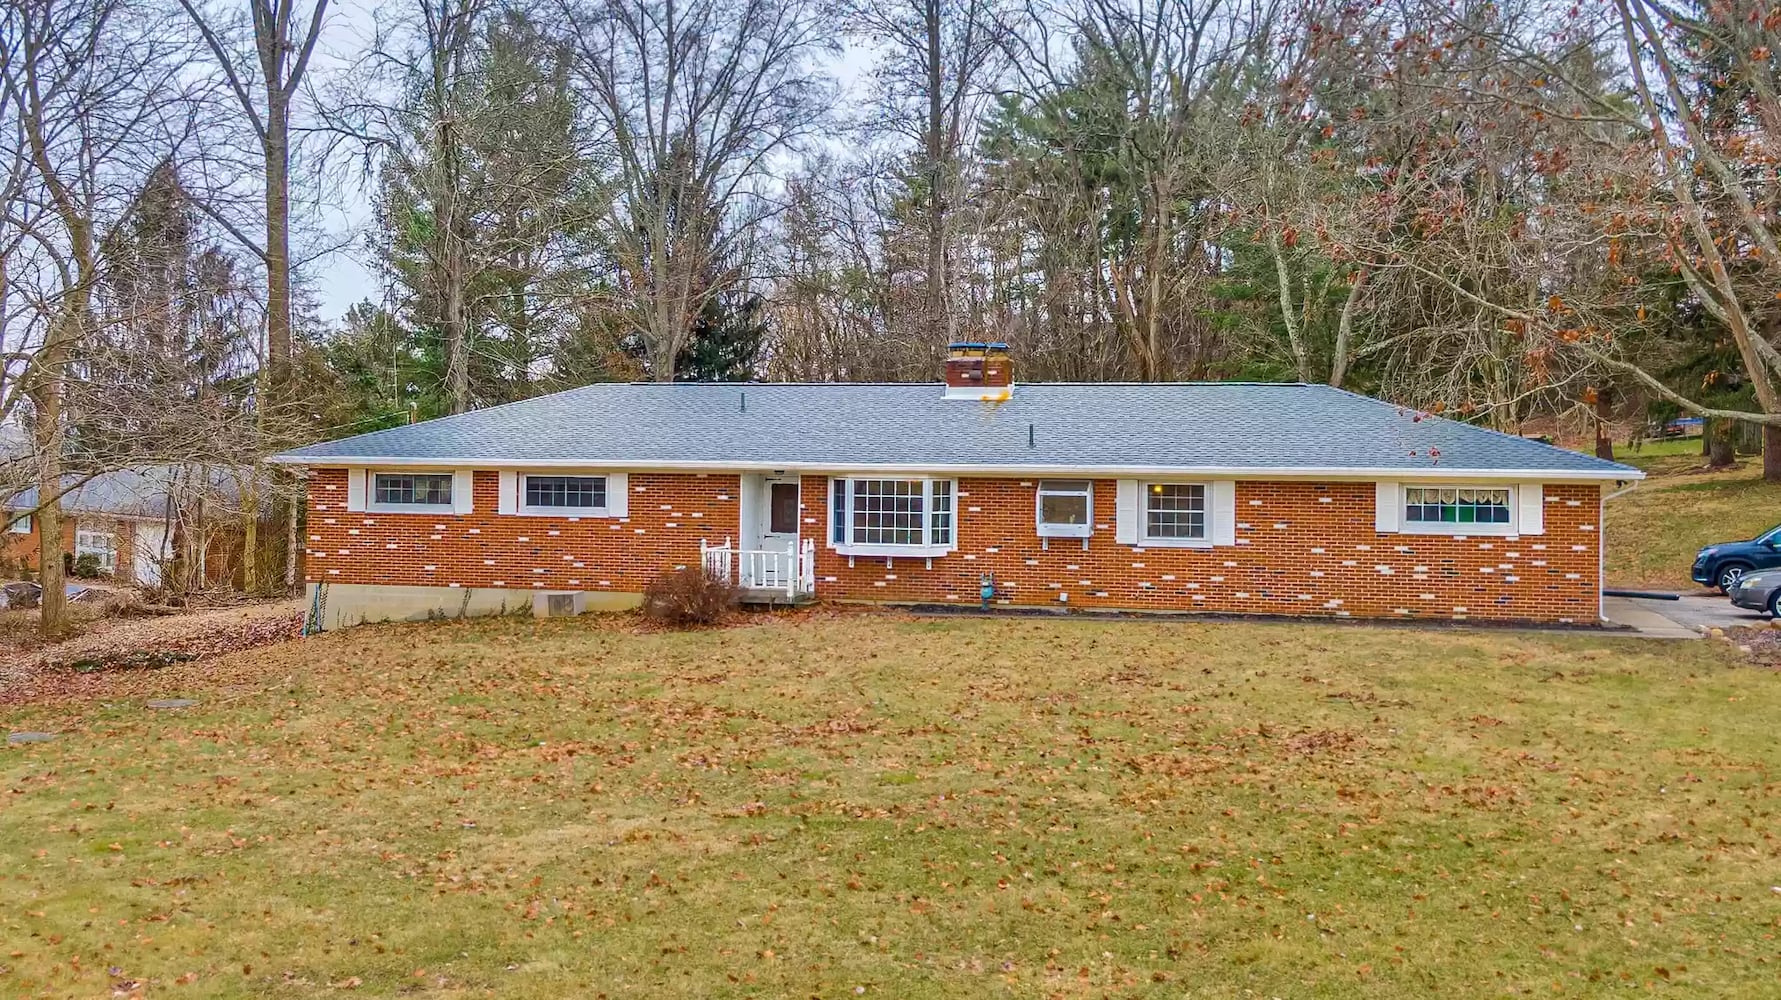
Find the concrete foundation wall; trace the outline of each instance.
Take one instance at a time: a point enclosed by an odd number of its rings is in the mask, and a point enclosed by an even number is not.
[[[533,613],[535,592],[498,588],[462,588],[401,585],[349,584],[327,584],[323,599],[322,630],[329,631],[367,623],[416,621]],[[641,594],[600,592],[585,594],[585,611],[612,611],[633,609],[641,603]],[[311,608],[314,604],[318,583],[309,583],[307,593]]]

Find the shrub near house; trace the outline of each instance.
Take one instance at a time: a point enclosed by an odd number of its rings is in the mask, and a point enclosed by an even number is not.
[[[604,384],[300,449],[278,459],[310,468],[309,582],[328,585],[329,624],[530,606],[534,594],[576,593],[599,605],[631,605],[660,572],[701,565],[751,592],[841,600],[975,604],[986,578],[1005,604],[1126,609],[1587,623],[1599,618],[1602,495],[1609,485],[1642,476],[1631,468],[1311,384],[1014,384],[1002,345],[954,344],[943,384]]]

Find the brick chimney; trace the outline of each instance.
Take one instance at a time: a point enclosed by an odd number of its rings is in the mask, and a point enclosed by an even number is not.
[[[955,342],[948,345],[948,356],[945,366],[945,398],[999,401],[1010,398],[1013,388],[1012,367],[1007,344],[1002,342]]]

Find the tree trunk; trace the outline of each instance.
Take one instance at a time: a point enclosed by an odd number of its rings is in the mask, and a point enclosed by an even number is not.
[[[289,594],[295,592],[297,584],[296,572],[298,557],[300,512],[305,508],[295,496],[287,496],[284,501],[290,511],[290,516],[284,519],[286,531],[285,542],[285,563],[283,569],[284,593]],[[301,486],[306,493],[307,482],[302,482]]]
[[[948,341],[952,340],[952,327],[947,292],[944,185],[946,156],[942,96],[941,8],[939,0],[928,0],[925,11],[928,114],[926,148],[929,183],[929,224],[927,260],[930,321],[935,331]]]
[[[1609,460],[1614,458],[1612,435],[1612,390],[1609,386],[1598,389],[1594,405],[1595,452],[1597,457]]]
[[[59,638],[67,627],[67,602],[63,553],[63,522],[59,496],[61,489],[61,387],[58,375],[52,375],[47,386],[40,389],[33,400],[35,411],[34,439],[39,452],[38,475],[39,505],[35,513],[39,535],[40,584],[42,588],[40,610],[40,635],[46,639]]]
[[[60,502],[63,474],[63,394],[70,353],[84,323],[91,277],[90,258],[78,244],[74,252],[79,264],[79,284],[67,294],[51,332],[33,365],[30,397],[33,409],[33,441],[37,456],[38,520],[41,597],[39,634],[46,639],[60,638],[67,628],[67,601],[65,585],[63,517]],[[74,238],[78,243],[87,240],[91,230],[77,228]]]
[[[251,595],[256,594],[260,591],[258,517],[258,479],[257,470],[253,470],[248,477],[242,499],[243,535],[244,560],[243,565],[243,591]]]
[[[1292,297],[1290,275],[1278,234],[1270,228],[1269,245],[1275,266],[1279,307],[1297,377],[1300,382],[1309,384],[1312,380],[1309,355],[1302,336]]]
[[[1710,422],[1706,432],[1708,451],[1708,466],[1715,469],[1728,468],[1735,464],[1734,434],[1736,426],[1731,420],[1715,419]]]
[[[1781,482],[1781,426],[1764,425],[1762,429],[1762,443],[1763,477],[1766,482]]]
[[[433,53],[435,113],[439,116],[436,138],[440,160],[433,196],[438,236],[442,242],[438,252],[441,323],[445,343],[446,385],[449,412],[456,415],[470,410],[469,334],[465,297],[467,274],[467,223],[459,202],[464,173],[459,169],[459,149],[452,125],[454,80],[450,71],[452,51],[435,48]]]
[[[278,88],[269,83],[267,128],[264,142],[266,227],[265,265],[267,270],[267,359],[273,398],[280,399],[292,354],[292,328],[289,232],[290,221],[288,176],[289,162],[288,109]]]
[[[1333,350],[1329,383],[1332,387],[1341,388],[1346,377],[1351,349],[1354,313],[1368,279],[1369,271],[1363,267],[1357,271],[1353,278],[1340,315],[1335,343]]]
[[[465,315],[464,268],[461,245],[454,235],[448,235],[444,277],[443,325],[446,344],[447,384],[450,412],[454,414],[467,412],[471,407],[468,338],[468,326]]]

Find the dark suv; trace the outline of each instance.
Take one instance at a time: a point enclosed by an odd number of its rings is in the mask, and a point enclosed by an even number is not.
[[[1692,567],[1691,578],[1702,585],[1713,586],[1723,591],[1747,572],[1781,567],[1781,526],[1776,526],[1752,540],[1712,544],[1700,550]]]

